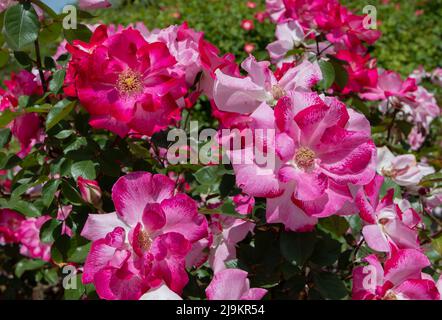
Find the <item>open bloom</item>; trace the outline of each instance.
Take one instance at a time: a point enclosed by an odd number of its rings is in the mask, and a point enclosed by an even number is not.
[[[216,71],[216,81],[214,87],[214,100],[219,110],[229,112],[234,112],[242,114],[249,114],[253,112],[263,103],[273,105],[288,92],[293,90],[306,91],[310,91],[310,88],[323,78],[318,65],[305,61],[301,64],[288,70],[280,80],[277,79],[269,68],[269,62],[265,61],[257,62],[253,56],[249,56],[241,65],[244,70],[248,72],[248,76],[241,78],[228,75],[219,70]]]
[[[207,300],[260,300],[267,292],[267,290],[259,288],[250,288],[250,284],[247,278],[247,272],[239,269],[226,269],[215,274],[211,282],[206,290]]]
[[[296,47],[300,46],[304,40],[305,36],[303,29],[297,22],[293,20],[289,20],[277,25],[275,33],[277,40],[271,43],[266,47],[273,62],[274,61],[278,61],[284,58],[289,51]]]
[[[382,265],[380,260],[374,255],[367,256],[364,260],[369,265],[355,268],[353,271],[353,281],[352,298],[355,300],[440,300],[440,295],[433,279],[429,276],[421,272],[423,268],[430,266],[430,262],[426,256],[418,250],[410,249],[404,249],[396,252]]]
[[[106,214],[90,214],[81,235],[93,241],[92,246],[84,267],[83,283],[94,283],[100,297],[106,299],[138,299],[151,288],[155,288],[163,282],[173,291],[180,294],[187,282],[187,274],[185,270],[185,258],[190,250],[193,243],[207,236],[207,222],[203,216],[198,214],[196,203],[190,198],[183,194],[174,195],[174,182],[164,175],[154,175],[143,172],[137,172],[126,175],[117,181],[112,190],[112,196],[117,212]]]
[[[251,126],[256,134],[255,143],[246,144],[243,148],[232,150],[230,156],[235,171],[237,184],[246,193],[253,196],[267,198],[267,221],[271,223],[284,223],[287,229],[298,231],[310,230],[316,223],[318,217],[325,217],[338,213],[344,214],[357,213],[351,204],[353,199],[350,185],[364,185],[371,181],[375,173],[376,148],[371,139],[368,121],[361,115],[347,109],[344,104],[333,98],[322,98],[315,93],[301,92],[291,92],[288,96],[281,99],[273,110],[264,103],[249,117],[253,120]],[[275,162],[263,164],[256,151],[256,146],[265,147],[266,153],[275,155]],[[276,133],[274,136],[260,135],[258,129]]]
[[[402,82],[401,76],[397,73],[393,71],[383,71],[378,77],[377,86],[373,87],[367,87],[364,93],[361,94],[361,97],[368,100],[387,100],[392,97],[394,97],[400,101],[405,102],[409,102],[415,100],[412,93],[417,90],[416,80],[412,78],[409,78]]]
[[[387,147],[378,148],[377,171],[379,174],[392,179],[399,185],[408,187],[417,185],[421,181],[424,176],[431,174],[435,172],[434,168],[422,163],[418,163],[414,155],[411,154],[395,156]]]
[[[73,58],[68,69],[67,84],[73,83],[79,100],[92,116],[90,122],[93,127],[109,129],[123,137],[131,130],[147,135],[151,135],[176,120],[179,115],[179,110],[175,100],[181,97],[185,94],[186,89],[182,71],[174,69],[177,61],[170,53],[166,45],[161,42],[148,43],[143,37],[139,31],[129,28],[108,37],[105,26],[100,26],[95,31],[89,44],[74,40],[74,46],[68,45],[68,51],[72,54]],[[72,85],[68,85],[68,92],[72,93]]]
[[[386,252],[390,253],[393,250],[412,248],[418,250],[420,246],[418,238],[418,233],[417,226],[421,223],[421,219],[415,210],[406,203],[402,203],[402,210],[401,206],[393,202],[394,190],[389,190],[383,199],[379,201],[379,195],[380,189],[384,180],[382,176],[377,176],[369,184],[360,189],[356,197],[355,201],[360,211],[360,215],[366,224],[363,228],[362,233],[369,247],[379,252]]]

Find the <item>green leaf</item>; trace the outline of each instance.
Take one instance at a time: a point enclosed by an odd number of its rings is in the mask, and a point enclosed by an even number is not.
[[[52,109],[52,105],[48,104],[45,104],[41,105],[36,105],[29,107],[25,108],[25,111],[28,113],[34,112],[39,113],[47,113]]]
[[[222,167],[224,166],[205,166],[197,171],[194,175],[195,178],[200,184],[205,185],[212,185],[220,181],[222,175],[228,172]]]
[[[44,27],[41,32],[39,37],[40,41],[43,45],[50,44],[51,42],[55,42],[59,37],[61,33],[63,28],[62,23],[57,21],[45,26]]]
[[[5,127],[17,117],[22,113],[17,112],[13,112],[8,109],[7,109],[3,111],[0,116],[0,127]]]
[[[60,180],[51,180],[44,185],[42,189],[42,200],[45,207],[49,207],[51,204],[54,198],[54,196],[61,182]]]
[[[71,204],[76,205],[82,205],[83,203],[81,196],[77,190],[68,182],[64,180],[62,182],[62,194]]]
[[[319,61],[319,63],[323,78],[320,82],[319,85],[325,90],[331,87],[335,80],[335,70],[333,66],[330,62],[323,60]]]
[[[32,183],[26,183],[17,187],[12,191],[11,196],[11,200],[18,200],[21,195],[25,193],[35,185]]]
[[[56,94],[58,94],[62,88],[64,83],[64,80],[66,75],[66,71],[64,70],[58,70],[54,72],[53,77],[49,84],[49,87],[50,91]]]
[[[78,137],[75,141],[70,144],[64,149],[64,153],[66,154],[69,152],[78,150],[82,148],[83,147],[87,146],[87,139],[84,137]]]
[[[285,259],[295,265],[302,266],[309,258],[313,252],[315,245],[316,240],[315,233],[305,233],[285,232],[281,234],[280,243],[280,248],[281,252]]]
[[[233,203],[229,200],[224,202],[220,209],[222,209],[221,210],[220,214],[235,217],[240,219],[244,219],[245,217],[245,216],[237,212],[235,207]]]
[[[341,243],[333,239],[327,234],[324,233],[315,246],[314,251],[311,257],[311,261],[316,264],[323,266],[330,266],[334,264],[337,260],[340,254],[341,250]]]
[[[8,128],[3,128],[5,129],[0,129],[0,148],[2,148],[8,143],[9,143],[11,136],[11,130]]]
[[[89,160],[84,160],[86,161],[82,161],[74,163],[71,167],[71,172],[72,176],[76,181],[80,176],[86,179],[92,180],[96,179],[96,173],[95,166],[93,162]]]
[[[326,299],[338,300],[342,299],[348,295],[348,292],[343,282],[337,275],[329,273],[318,273],[314,274],[314,281],[316,288],[321,294]]]
[[[53,269],[47,269],[43,270],[43,276],[47,283],[51,285],[56,285],[58,282],[59,281],[59,277],[58,272],[56,268],[51,268]]]
[[[439,182],[442,182],[442,171],[439,172],[425,176],[419,184],[425,187],[433,187],[433,185]]]
[[[75,236],[71,238],[67,235],[63,235],[56,238],[51,250],[51,253],[53,260],[59,263],[62,262],[67,262],[84,263],[85,260],[90,250],[91,242],[86,239],[79,236]]]
[[[32,43],[37,40],[40,27],[40,23],[37,15],[30,3],[21,3],[23,4],[18,4],[11,7],[6,11],[4,21],[4,31],[6,39],[13,49],[20,49]]]
[[[75,101],[70,101],[65,99],[65,100],[60,101],[55,105],[53,107],[49,112],[46,121],[46,130],[49,130],[59,122],[65,118],[73,109],[76,103]]]
[[[336,236],[339,237],[343,236],[349,228],[349,224],[347,220],[345,218],[338,216],[333,216],[320,220],[320,226],[324,229]]]
[[[230,260],[224,262],[226,263],[224,263],[226,267],[226,268],[231,269],[237,269],[238,267],[238,259],[234,259]]]
[[[68,260],[69,262],[78,263],[84,263],[89,252],[90,252],[91,242],[81,246],[77,246],[69,252]]]
[[[44,59],[44,67],[49,70],[55,69],[56,68],[56,64],[53,58],[51,57],[46,56]]]
[[[65,37],[67,41],[71,42],[75,40],[80,40],[88,43],[92,35],[92,33],[88,27],[82,24],[78,24],[76,29],[65,29],[63,30]]]
[[[441,257],[442,255],[442,236],[439,237],[435,239],[433,239],[432,244],[433,249],[437,251]]]
[[[66,235],[61,235],[61,236],[57,238],[51,247],[51,256],[54,261],[58,263],[67,262],[67,259],[68,251],[70,247],[70,237]]]
[[[23,259],[19,261],[15,267],[15,274],[19,279],[24,273],[24,272],[38,269],[45,265],[46,263],[45,261],[41,260],[40,260]]]
[[[53,243],[54,241],[54,230],[56,230],[58,226],[60,226],[62,222],[56,219],[50,219],[43,224],[40,230],[40,240],[45,243]]]
[[[222,176],[221,181],[219,187],[220,196],[223,198],[228,196],[235,188],[235,177],[234,175],[226,174]]]
[[[23,214],[28,217],[37,217],[41,216],[41,213],[39,209],[32,203],[21,200],[15,200],[8,202],[7,208],[17,211]]]
[[[69,137],[73,134],[76,133],[74,132],[76,131],[68,129],[70,130],[63,130],[56,134],[55,137],[56,138],[61,140],[65,139]]]
[[[8,63],[9,59],[9,51],[6,49],[0,49],[0,68],[2,68]]]
[[[332,63],[335,73],[335,82],[341,89],[345,87],[347,85],[349,76],[346,70],[341,63],[335,60],[330,60],[331,64]]]
[[[14,51],[14,56],[17,61],[23,68],[27,68],[33,65],[33,64],[32,60],[27,52],[21,51]]]
[[[67,300],[78,300],[84,295],[85,291],[85,287],[82,282],[81,277],[81,275],[77,274],[70,279],[69,278],[69,283],[73,285],[64,290],[64,299]],[[70,276],[69,274],[66,276]]]
[[[393,189],[394,189],[394,198],[400,198],[401,196],[401,190],[399,185],[394,182],[391,178],[385,177],[384,180],[384,182],[381,188],[380,193],[380,198],[381,198],[385,196],[388,190]]]
[[[3,153],[0,153],[0,169],[10,169],[14,167],[19,164],[22,160],[21,158],[14,154],[11,154],[7,155]]]

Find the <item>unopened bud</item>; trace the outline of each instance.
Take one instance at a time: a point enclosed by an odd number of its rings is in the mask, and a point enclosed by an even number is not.
[[[99,206],[101,203],[102,192],[100,187],[97,182],[98,181],[92,180],[88,180],[81,177],[78,177],[77,183],[83,200],[95,206]]]

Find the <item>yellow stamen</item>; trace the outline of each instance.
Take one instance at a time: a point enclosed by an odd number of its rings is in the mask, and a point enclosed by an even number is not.
[[[314,164],[316,154],[310,149],[306,147],[302,147],[297,150],[297,151],[295,155],[294,160],[297,166],[300,168],[305,170],[311,168]]]
[[[141,249],[145,251],[149,250],[151,246],[152,242],[152,240],[150,236],[145,230],[141,230],[138,235],[138,242]]]
[[[286,95],[286,93],[284,89],[283,89],[278,85],[273,85],[273,86],[271,90],[272,95],[275,100],[278,100]]]
[[[117,81],[117,88],[118,90],[121,94],[130,95],[141,92],[142,90],[142,85],[141,74],[138,72],[129,69],[120,74]]]

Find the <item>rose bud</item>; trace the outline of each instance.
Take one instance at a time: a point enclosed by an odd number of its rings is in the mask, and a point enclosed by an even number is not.
[[[91,204],[95,206],[99,206],[101,204],[101,200],[102,192],[100,187],[97,182],[98,181],[92,180],[88,180],[81,177],[78,177],[77,183],[80,190],[81,195],[84,201]]]

